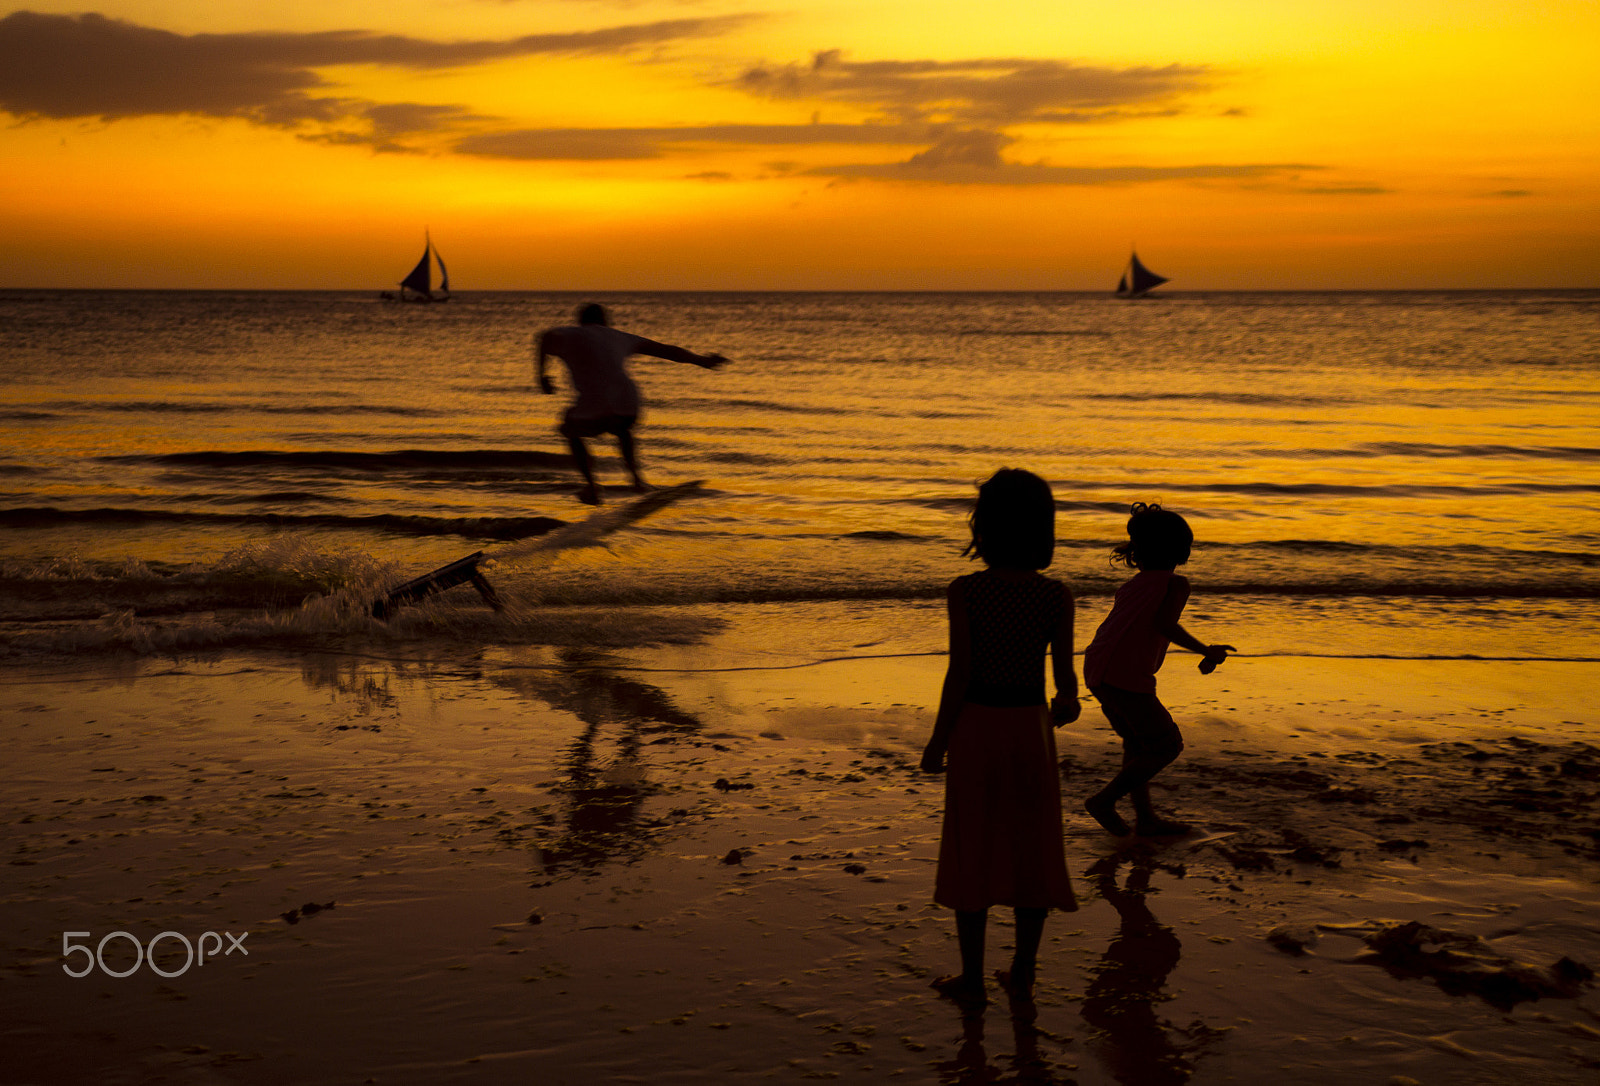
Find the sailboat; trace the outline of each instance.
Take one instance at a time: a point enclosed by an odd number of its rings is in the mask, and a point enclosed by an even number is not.
[[[448,271],[442,258],[431,246],[431,237],[425,234],[425,249],[418,263],[400,283],[401,290],[398,295],[383,291],[383,299],[426,303],[450,300],[450,292]],[[440,274],[439,294],[435,294],[432,288],[432,262],[437,262]]]
[[[1159,285],[1168,282],[1167,278],[1152,272],[1142,264],[1134,251],[1115,291],[1115,296],[1132,299],[1142,298]]]

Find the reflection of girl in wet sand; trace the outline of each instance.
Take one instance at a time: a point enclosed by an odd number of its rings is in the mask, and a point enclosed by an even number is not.
[[[1114,1079],[1129,1086],[1163,1086],[1187,1081],[1195,1069],[1155,1012],[1155,1004],[1165,999],[1162,990],[1181,957],[1181,942],[1171,929],[1159,923],[1146,904],[1151,871],[1148,861],[1135,861],[1124,890],[1116,886],[1117,857],[1105,857],[1089,869],[1103,898],[1116,909],[1121,926],[1094,971],[1095,977],[1086,991],[1080,1012],[1084,1020],[1105,1033],[1099,1047]]]
[[[1203,644],[1178,623],[1189,596],[1189,580],[1173,571],[1189,559],[1194,534],[1181,515],[1143,502],[1133,504],[1127,527],[1129,539],[1113,549],[1112,559],[1139,571],[1116,592],[1114,605],[1085,652],[1084,680],[1124,745],[1123,769],[1098,793],[1085,802],[1085,808],[1108,832],[1122,837],[1131,831],[1114,806],[1124,796],[1131,797],[1136,817],[1135,832],[1144,837],[1185,833],[1189,826],[1160,817],[1152,808],[1148,783],[1183,751],[1182,733],[1156,695],[1156,677],[1170,641],[1202,655],[1201,671],[1209,674],[1234,647]]]
[[[954,909],[963,972],[936,980],[933,986],[969,1008],[986,1003],[983,965],[986,918],[991,905],[1012,906],[1016,916],[1015,953],[1010,970],[995,975],[1015,1001],[1031,1002],[1037,952],[1048,909],[1077,909],[1063,854],[1059,782],[1052,725],[1074,721],[1080,710],[1072,661],[1073,599],[1066,586],[1037,572],[1051,564],[1054,544],[1054,502],[1048,483],[1030,472],[1004,468],[982,485],[970,522],[973,538],[964,552],[982,558],[988,569],[955,579],[948,591],[950,657],[936,722],[920,764],[929,773],[949,767],[934,901]],[[1056,697],[1046,709],[1044,658],[1051,650]]]

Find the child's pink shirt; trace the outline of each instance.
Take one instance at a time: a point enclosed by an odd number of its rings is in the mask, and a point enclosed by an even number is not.
[[[1156,690],[1156,673],[1162,665],[1170,641],[1157,623],[1159,614],[1173,584],[1174,572],[1169,570],[1139,571],[1116,592],[1112,609],[1100,625],[1085,653],[1084,674],[1086,686],[1110,685],[1127,691],[1153,694]],[[1176,621],[1178,614],[1167,616],[1168,621]]]

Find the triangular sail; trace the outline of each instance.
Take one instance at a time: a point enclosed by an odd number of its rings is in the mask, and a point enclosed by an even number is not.
[[[1130,264],[1131,282],[1132,291],[1137,294],[1145,293],[1164,283],[1169,282],[1167,278],[1153,273],[1142,264],[1135,253],[1131,258]]]
[[[1140,298],[1156,287],[1170,280],[1153,272],[1144,266],[1135,253],[1130,256],[1129,265],[1120,278],[1115,294],[1122,297]]]
[[[449,294],[450,291],[448,271],[442,258],[436,251],[433,251],[434,258],[438,265],[440,273],[440,291],[445,294]]]
[[[400,286],[426,296],[431,296],[431,269],[430,265],[431,243],[426,243],[424,253],[415,268],[401,281]]]

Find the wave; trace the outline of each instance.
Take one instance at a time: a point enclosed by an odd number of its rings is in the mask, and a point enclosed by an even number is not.
[[[85,413],[224,414],[234,413],[274,415],[368,415],[414,417],[438,417],[447,413],[430,408],[360,403],[314,404],[211,403],[205,402],[149,400],[130,400],[126,401],[54,401],[41,405],[64,412]],[[39,415],[46,418],[59,415]]]
[[[719,414],[725,414],[732,408],[790,414],[822,416],[846,416],[856,414],[853,410],[822,406],[756,399],[716,399],[686,396],[662,399],[655,401],[657,405],[678,408],[691,408],[715,411]]]
[[[148,464],[160,466],[234,469],[314,468],[381,472],[399,470],[432,470],[465,471],[488,469],[530,469],[571,470],[570,454],[531,450],[428,450],[408,449],[385,452],[366,452],[327,450],[262,450],[228,451],[213,450],[162,454],[130,454],[100,457],[101,462]]]
[[[1076,393],[1080,399],[1127,402],[1188,402],[1259,406],[1341,406],[1364,402],[1353,398],[1259,393],[1235,393],[1140,392],[1136,393]]]
[[[351,504],[352,499],[311,491],[276,491],[263,493],[227,495],[213,494],[189,494],[176,496],[171,499],[174,503],[196,502],[223,505],[243,505],[273,503],[283,504],[292,503]]]
[[[1600,493],[1600,484],[1580,483],[1490,483],[1474,485],[1446,484],[1395,484],[1373,485],[1322,483],[1280,483],[1265,481],[1234,483],[1219,481],[1212,482],[1141,484],[1122,482],[1088,481],[1066,481],[1051,484],[1057,493],[1072,490],[1116,490],[1133,495],[1148,495],[1166,492],[1193,493],[1223,493],[1268,496],[1292,495],[1297,496],[1406,497],[1586,493]]]
[[[1102,330],[1072,329],[995,329],[975,328],[961,330],[953,334],[964,336],[1015,337],[1030,338],[1049,338],[1081,336],[1086,337],[1108,337],[1112,333]]]
[[[1600,459],[1600,447],[1574,446],[1524,446],[1497,444],[1468,444],[1454,445],[1406,442],[1373,442],[1342,448],[1311,448],[1289,451],[1274,449],[1247,450],[1252,455],[1271,457],[1289,456],[1308,459],[1367,458],[1398,456],[1434,459],[1536,459],[1591,460]]]
[[[849,539],[860,539],[878,541],[916,541],[927,540],[934,537],[890,530],[881,530],[866,529],[844,533],[840,538]]]
[[[136,562],[96,565],[68,559],[23,566],[8,564],[0,570],[1,614],[9,622],[86,619],[124,608],[145,616],[224,610],[268,610],[298,605],[309,597],[341,590],[364,592],[369,603],[380,594],[380,587],[397,583],[418,570],[396,571],[396,565],[354,551],[341,566],[331,563],[224,564],[175,570]],[[900,579],[889,577],[725,580],[717,578],[636,576],[620,570],[606,577],[569,573],[542,573],[532,592],[541,607],[632,607],[868,600],[917,600],[942,598],[948,578]],[[1312,580],[1231,580],[1224,577],[1203,581],[1205,598],[1240,597],[1323,599],[1383,598],[1483,600],[1600,599],[1600,583],[1369,577],[1360,581]],[[1086,599],[1110,597],[1125,579],[1125,571],[1107,570],[1104,576],[1073,576],[1074,594]],[[517,567],[483,566],[491,582],[522,576]],[[462,591],[460,599],[476,599],[470,591]]]
[[[363,530],[410,536],[460,536],[468,538],[507,541],[543,535],[568,523],[552,517],[439,517],[378,514],[365,516],[325,514],[234,513],[107,508],[72,510],[44,507],[0,510],[0,527],[35,528],[69,525],[102,526],[131,526],[161,524],[236,525],[283,529],[305,528]]]

